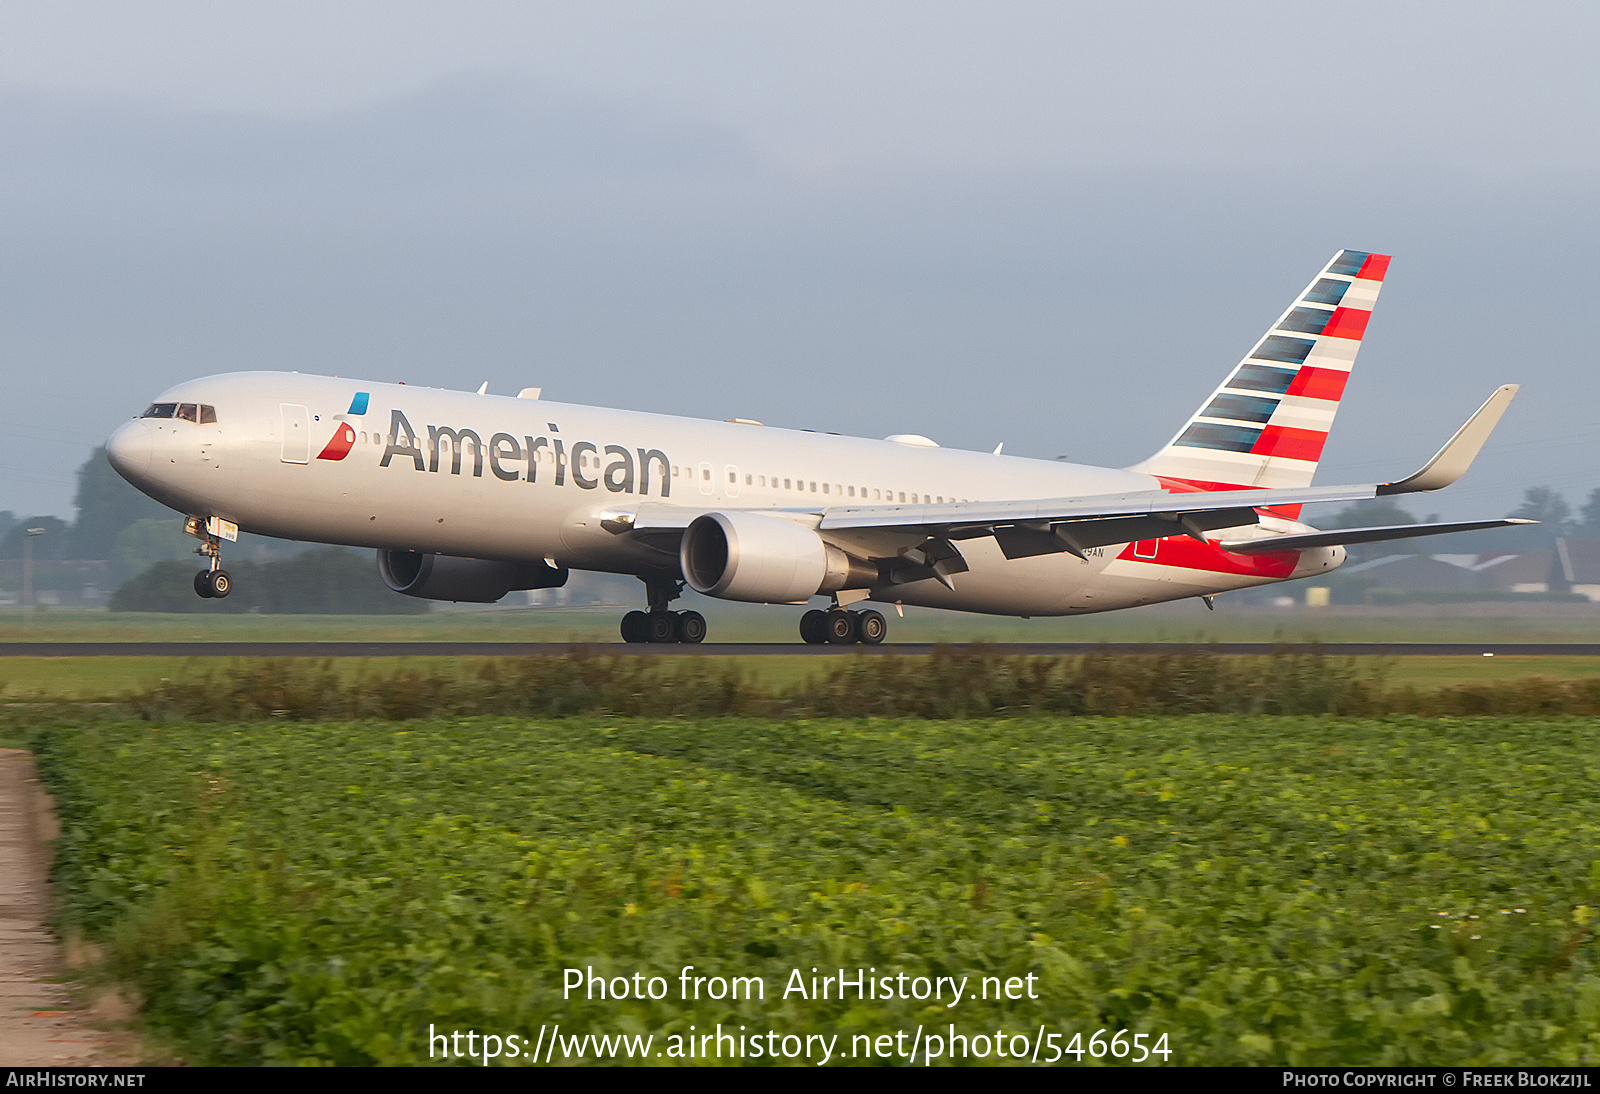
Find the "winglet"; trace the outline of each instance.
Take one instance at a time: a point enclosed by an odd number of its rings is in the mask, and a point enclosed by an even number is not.
[[[1376,496],[1436,490],[1450,485],[1459,479],[1473,462],[1519,388],[1514,384],[1501,386],[1490,397],[1423,468],[1407,478],[1378,486]]]

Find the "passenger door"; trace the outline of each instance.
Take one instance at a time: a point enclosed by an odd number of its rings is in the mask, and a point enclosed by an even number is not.
[[[305,405],[280,403],[282,431],[282,462],[296,464],[307,464],[309,460],[309,410]]]

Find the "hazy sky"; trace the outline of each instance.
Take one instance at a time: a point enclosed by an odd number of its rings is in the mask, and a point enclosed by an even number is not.
[[[0,3],[0,371],[16,437],[1,465],[0,508],[70,516],[74,469],[114,426],[174,381],[232,369],[281,368],[506,392],[541,384],[549,398],[876,435],[922,431],[949,445],[1124,465],[1159,447],[1329,256],[1344,246],[1396,255],[1318,481],[1363,481],[1408,473],[1501,381],[1526,385],[1480,464],[1459,486],[1412,506],[1453,516],[1503,514],[1529,484],[1555,485],[1580,504],[1599,483],[1596,369],[1585,328],[1596,294],[1600,10],[1579,4],[1104,5],[972,3],[146,3]]]

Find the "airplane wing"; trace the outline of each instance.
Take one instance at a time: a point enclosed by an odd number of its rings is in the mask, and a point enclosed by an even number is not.
[[[964,540],[993,536],[1008,559],[1063,552],[1081,556],[1090,548],[1184,534],[1205,543],[1204,532],[1258,524],[1258,510],[1313,503],[1352,502],[1404,493],[1430,491],[1451,485],[1468,469],[1519,388],[1502,385],[1417,473],[1386,484],[1176,493],[1156,490],[1131,494],[1006,501],[848,507],[800,507],[767,511],[815,523],[817,531],[894,531],[922,536],[924,541],[900,556],[944,583],[967,568],[955,544]],[[1440,525],[1407,525],[1233,541],[1220,545],[1226,550],[1254,553],[1424,535],[1525,523],[1508,519]],[[631,534],[664,549],[675,549],[677,536],[709,508],[645,504],[633,512],[615,514],[603,523],[614,532]]]
[[[1337,545],[1398,540],[1490,528],[1537,524],[1536,520],[1513,518],[1447,523],[1431,523],[1338,529],[1307,534],[1271,536],[1249,540],[1225,541],[1218,544],[1223,551],[1249,554]]]

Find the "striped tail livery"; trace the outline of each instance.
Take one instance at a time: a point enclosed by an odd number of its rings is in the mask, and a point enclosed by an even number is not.
[[[1130,469],[1152,475],[1174,492],[1306,487],[1310,486],[1389,264],[1389,256],[1350,250],[1339,251],[1162,451]]]

